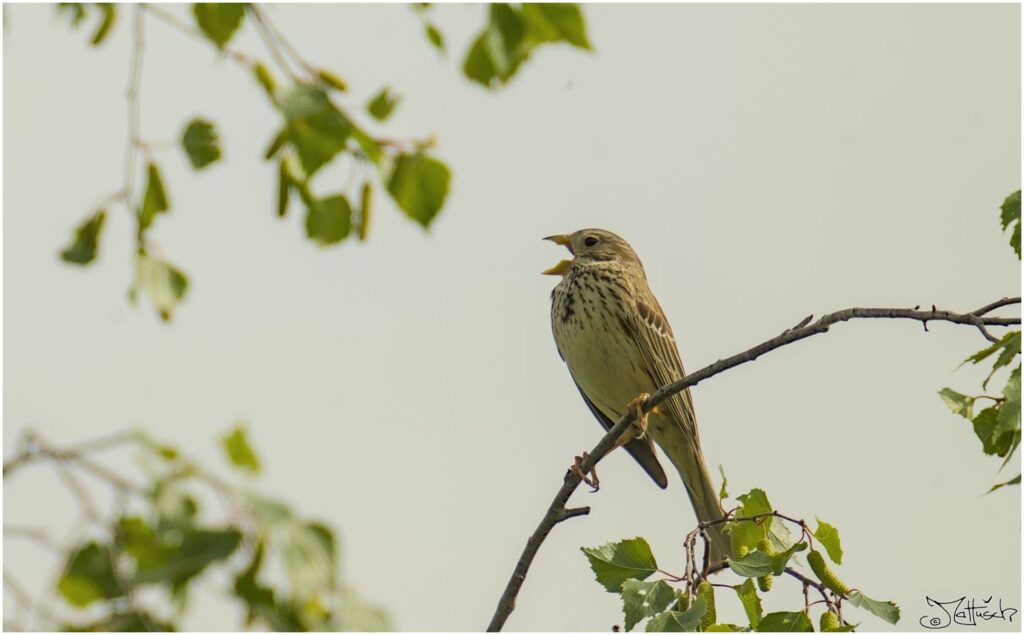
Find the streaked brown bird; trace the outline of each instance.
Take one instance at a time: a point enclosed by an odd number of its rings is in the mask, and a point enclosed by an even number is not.
[[[607,431],[628,410],[635,407],[659,388],[685,375],[673,332],[659,304],[648,285],[643,265],[629,244],[614,233],[600,229],[584,229],[574,233],[545,238],[568,248],[574,258],[563,261],[543,273],[563,276],[552,294],[551,320],[555,343],[588,407]],[[660,446],[682,479],[699,522],[722,519],[724,512],[702,455],[691,393],[686,389],[663,402],[650,413],[643,425],[633,426],[619,442],[661,488],[667,487],[667,478],[654,452],[652,440]],[[718,562],[730,555],[730,542],[718,524],[709,529],[712,562]]]

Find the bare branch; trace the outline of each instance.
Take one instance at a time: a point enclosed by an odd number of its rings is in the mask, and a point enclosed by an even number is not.
[[[671,396],[725,371],[752,361],[767,353],[800,340],[826,332],[835,324],[856,319],[905,319],[921,322],[926,328],[929,321],[967,325],[977,328],[986,336],[986,327],[1020,325],[1020,317],[1000,318],[986,317],[982,314],[997,308],[1020,302],[1020,298],[1007,298],[983,307],[977,311],[965,314],[941,310],[920,311],[916,309],[882,308],[851,308],[827,314],[813,322],[802,321],[795,327],[748,350],[718,361],[659,389],[642,406],[643,412],[648,412]],[[515,601],[531,564],[544,540],[557,523],[565,519],[565,505],[582,480],[573,470],[568,470],[559,489],[533,534],[530,537],[500,598],[487,630],[500,632],[515,606]],[[615,442],[636,419],[637,409],[629,409],[589,452],[579,466],[582,473],[589,473],[613,447]]]
[[[1015,304],[1021,304],[1021,297],[1008,297],[997,301],[990,303],[971,313],[971,315],[982,316],[996,309]]]

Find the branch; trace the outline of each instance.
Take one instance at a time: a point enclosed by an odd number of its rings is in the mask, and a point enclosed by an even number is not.
[[[124,161],[123,201],[129,212],[134,211],[134,186],[140,138],[140,107],[138,97],[141,83],[142,65],[145,45],[144,38],[144,4],[134,7],[134,14],[128,89],[126,94],[127,100],[127,130],[128,138]],[[137,230],[137,239],[140,249],[143,245],[141,224]]]
[[[209,44],[208,38],[198,29],[181,20],[173,14],[154,4],[144,4],[143,8],[161,21],[188,36]],[[257,61],[246,54],[226,46],[221,52],[230,59],[243,66],[249,68],[254,67]]]
[[[1015,304],[1021,304],[1021,297],[1014,297],[1012,298],[1008,297],[988,304],[973,312],[972,315],[978,316],[982,316],[996,309]]]
[[[984,313],[999,307],[1021,302],[1019,297],[1004,299],[985,306],[972,313],[957,313],[941,310],[921,311],[914,309],[880,308],[851,308],[828,314],[812,322],[807,318],[791,329],[748,350],[718,361],[657,390],[641,408],[646,413],[670,397],[709,378],[735,367],[755,360],[762,355],[797,341],[826,332],[835,324],[856,319],[907,319],[921,322],[927,331],[927,322],[947,322],[975,327],[989,338],[985,327],[1020,325],[1021,318],[1006,318],[984,317]],[[563,482],[536,529],[530,537],[500,598],[487,630],[500,632],[515,606],[515,601],[531,564],[541,545],[556,524],[568,518],[565,514],[565,505],[582,480],[573,470],[568,470]],[[616,441],[636,419],[636,409],[629,409],[586,455],[580,465],[581,473],[589,473],[613,447]]]

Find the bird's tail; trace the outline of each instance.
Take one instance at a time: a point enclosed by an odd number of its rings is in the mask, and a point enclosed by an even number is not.
[[[719,494],[712,482],[697,440],[684,439],[682,435],[674,436],[678,443],[660,444],[682,478],[699,523],[705,523],[722,519],[725,515]],[[719,523],[706,528],[710,541],[710,563],[717,563],[731,557],[731,542],[729,536],[723,532],[725,523]]]

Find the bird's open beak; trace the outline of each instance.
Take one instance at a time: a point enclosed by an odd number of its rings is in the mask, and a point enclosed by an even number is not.
[[[572,260],[563,260],[554,266],[542,272],[543,275],[563,275],[572,265]],[[558,245],[565,246],[570,252],[574,254],[569,237],[566,235],[552,235],[543,239],[548,240]]]

